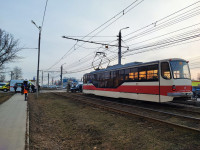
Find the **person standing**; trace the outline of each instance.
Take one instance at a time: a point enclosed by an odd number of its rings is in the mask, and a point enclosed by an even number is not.
[[[33,94],[35,91],[35,87],[32,83],[31,88]]]
[[[15,94],[17,91],[16,92],[17,89],[17,84],[16,82],[14,86]]]
[[[68,81],[67,88],[67,92],[69,92],[71,87],[69,82]]]
[[[25,94],[24,93],[24,84],[22,84],[21,87],[21,95]]]
[[[24,88],[25,100],[26,102],[27,99],[29,88],[26,84],[24,84]]]

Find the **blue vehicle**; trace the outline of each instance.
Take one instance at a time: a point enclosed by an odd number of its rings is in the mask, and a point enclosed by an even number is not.
[[[70,89],[72,93],[75,92],[82,92],[82,88],[83,84],[82,82],[74,82],[71,84],[71,88]]]
[[[195,86],[197,87],[192,87],[193,97],[196,98],[200,98],[200,86]]]

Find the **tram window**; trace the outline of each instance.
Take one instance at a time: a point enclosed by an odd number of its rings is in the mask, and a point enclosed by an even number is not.
[[[161,65],[161,76],[165,79],[171,79],[171,75],[170,71],[169,64],[168,62],[162,62]]]
[[[91,83],[91,79],[90,75],[87,75],[87,83]]]
[[[109,84],[110,76],[110,72],[105,72],[104,77],[105,84],[104,87],[107,88],[111,85],[109,85],[110,83]]]
[[[126,81],[130,79],[129,78],[130,69],[125,69],[125,79]]]
[[[138,68],[132,68],[131,70],[130,68],[129,79],[130,80],[138,80]]]
[[[106,79],[110,79],[110,72],[107,72],[104,74],[105,78]]]
[[[85,74],[83,77],[83,83],[86,83]]]
[[[119,71],[117,70],[118,71],[114,71],[114,75],[115,75],[113,79],[113,87],[117,87],[119,84]]]
[[[171,71],[172,69],[172,74],[175,80],[176,79],[190,79],[190,74],[187,62],[183,61],[170,61]]]
[[[175,80],[177,78],[181,78],[180,75],[180,71],[173,71]]]
[[[124,73],[125,71],[124,70],[120,70],[119,73],[119,77],[120,81],[123,81],[124,79]]]
[[[158,65],[151,65],[147,67],[147,80],[154,81],[158,81]]]
[[[97,80],[97,74],[94,74],[94,80]]]
[[[98,76],[99,75],[95,74],[94,75],[93,85],[96,87],[98,87]]]
[[[147,72],[146,74],[147,67],[140,67],[139,70],[139,80],[141,81],[145,81],[147,78]]]

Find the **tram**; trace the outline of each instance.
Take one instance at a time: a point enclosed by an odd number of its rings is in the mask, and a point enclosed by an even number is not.
[[[178,58],[174,58],[172,59],[168,59],[149,62],[145,63],[139,62],[134,62],[123,65],[116,65],[108,67],[105,69],[98,70],[88,73],[83,76],[83,93],[116,98],[125,98],[139,100],[158,102],[166,102],[171,101],[175,99],[190,99],[192,95],[192,89],[190,72],[188,64],[188,61]]]

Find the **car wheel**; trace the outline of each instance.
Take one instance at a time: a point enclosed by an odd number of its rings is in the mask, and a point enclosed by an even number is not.
[[[4,92],[7,92],[7,89],[4,89]]]

